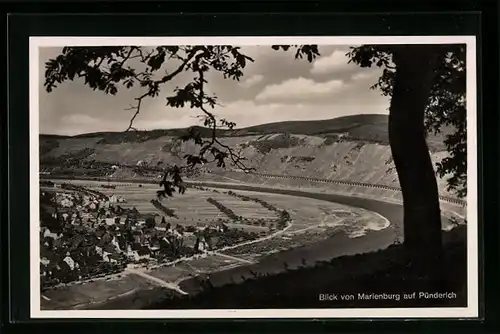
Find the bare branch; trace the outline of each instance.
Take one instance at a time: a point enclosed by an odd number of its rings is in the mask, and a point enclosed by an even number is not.
[[[158,84],[162,84],[171,80],[176,76],[183,71],[187,64],[196,56],[197,52],[203,49],[201,46],[197,46],[192,49],[188,55],[188,56],[175,71],[167,75],[166,75],[161,79],[155,82]]]
[[[119,64],[120,67],[124,65],[125,62],[129,59],[132,54],[132,52],[138,47],[132,47],[134,46],[130,47],[128,54],[127,54]]]
[[[202,47],[194,47],[190,52],[188,56],[175,71],[161,78],[160,80],[152,81],[147,92],[140,96],[136,98],[137,104],[136,106],[132,106],[125,110],[135,110],[135,113],[133,115],[127,128],[124,132],[127,132],[133,128],[133,123],[136,118],[140,112],[141,103],[144,98],[148,96],[152,96],[153,91],[153,87],[157,87],[171,80],[185,69],[186,65],[195,57],[198,51],[202,50]],[[136,74],[135,78],[140,81],[141,81],[138,77],[141,73],[137,75]],[[133,46],[128,54],[128,58],[129,57],[133,48]],[[149,57],[152,53],[151,53],[145,57]],[[141,55],[142,57],[142,51],[140,51]]]
[[[199,107],[204,113],[211,121],[212,134],[211,141],[205,146],[204,146],[200,152],[201,157],[208,149],[212,147],[216,144],[220,146],[226,150],[230,157],[233,165],[234,166],[244,171],[251,171],[256,169],[254,168],[247,168],[243,162],[246,158],[241,156],[240,152],[236,153],[235,152],[232,147],[224,144],[217,138],[217,123],[215,115],[205,109],[202,102],[201,102]],[[200,93],[201,101],[204,96],[204,91],[203,87],[204,85],[204,72],[201,70],[199,70],[200,82]]]
[[[135,106],[130,106],[132,107],[125,109],[128,110],[135,110],[135,112],[130,120],[129,125],[127,128],[124,132],[128,132],[129,130],[133,130],[138,131],[133,126],[134,121],[140,112],[141,102],[142,104],[142,99],[146,97],[148,95],[144,95],[136,99],[137,101],[137,105]]]
[[[138,48],[138,52],[142,62],[146,62],[151,56],[154,52],[154,50],[150,52],[145,55],[144,56],[143,52],[141,48]]]

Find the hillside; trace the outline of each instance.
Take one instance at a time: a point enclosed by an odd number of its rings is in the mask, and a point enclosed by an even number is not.
[[[232,137],[259,136],[280,133],[299,135],[319,136],[329,138],[337,138],[341,136],[347,139],[363,141],[375,142],[383,144],[388,144],[388,135],[387,131],[388,123],[388,116],[379,114],[361,114],[325,120],[301,121],[287,121],[264,124],[245,128],[230,130],[218,130],[218,137]],[[82,134],[74,136],[41,135],[42,142],[46,142],[72,138],[75,139],[90,139],[99,138],[98,141],[102,144],[108,144],[130,142],[143,142],[156,139],[163,137],[178,137],[187,133],[188,129],[159,129],[147,131],[134,131],[126,133],[122,132],[99,132]],[[444,150],[443,141],[443,135],[429,135],[428,141],[431,151],[437,151]],[[200,126],[193,126],[203,137],[211,136],[211,130]],[[444,129],[443,134],[449,133],[449,129]]]
[[[219,135],[224,143],[239,149],[247,159],[247,166],[256,168],[257,172],[266,174],[293,175],[329,179],[346,180],[391,185],[397,186],[398,182],[387,141],[387,127],[388,117],[384,115],[356,115],[321,121],[294,121],[265,124],[247,128],[221,132]],[[70,168],[72,173],[79,168],[88,169],[99,163],[134,166],[140,163],[144,166],[154,168],[167,164],[180,164],[185,153],[195,153],[196,147],[190,142],[184,143],[178,142],[178,136],[184,134],[187,129],[173,129],[123,133],[96,133],[80,135],[71,138],[40,135],[40,156],[42,169],[57,173],[66,168]],[[442,135],[428,137],[433,159],[437,163],[446,155]],[[116,167],[105,172],[116,177],[133,177],[138,172]],[[213,173],[228,175],[235,173],[209,165],[204,167]],[[441,194],[448,195],[445,180],[439,180]],[[203,132],[209,129],[198,128]]]
[[[276,133],[283,133],[313,135],[323,135],[352,132],[360,134],[355,130],[360,127],[379,129],[377,132],[384,133],[388,122],[388,116],[377,114],[363,114],[359,115],[348,116],[325,120],[301,121],[289,121],[270,123],[238,129],[230,130],[219,130],[219,136],[228,137],[238,136],[261,135]],[[186,129],[163,129],[157,130],[132,132],[125,134],[118,132],[99,132],[76,135],[74,138],[111,137],[121,137],[125,140],[130,140],[145,136],[150,139],[166,136],[178,136],[185,133]],[[206,136],[210,135],[210,129],[197,126],[198,130]],[[69,136],[41,135],[45,137],[58,138],[67,138]]]

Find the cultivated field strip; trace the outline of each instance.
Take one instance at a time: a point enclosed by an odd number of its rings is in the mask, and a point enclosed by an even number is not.
[[[262,219],[271,220],[277,218],[275,213],[265,208],[258,203],[251,201],[244,201],[238,198],[232,196],[224,195],[224,197],[220,197],[220,200],[214,197],[214,199],[219,200],[219,202],[227,207],[231,208],[235,214],[244,217],[248,219]]]
[[[185,223],[214,221],[220,218],[227,218],[222,212],[206,200],[212,198],[232,209],[236,214],[248,219],[262,219],[269,220],[277,218],[275,213],[263,207],[259,204],[251,201],[245,201],[226,194],[210,191],[202,191],[194,189],[189,189],[185,194],[175,196],[171,198],[164,199],[161,204],[175,211],[178,219],[170,217],[169,220],[180,224]],[[155,185],[148,184],[141,187],[137,185],[132,184],[127,187],[121,187],[114,189],[109,189],[97,187],[93,187],[90,189],[97,189],[109,196],[113,195],[122,196],[126,199],[126,203],[118,203],[122,208],[130,208],[135,207],[140,213],[155,213],[162,214],[149,202],[156,197],[156,192],[159,188]]]

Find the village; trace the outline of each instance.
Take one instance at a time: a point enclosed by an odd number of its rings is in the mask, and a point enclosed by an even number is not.
[[[235,216],[230,210],[219,203],[212,203],[228,217],[220,218],[213,222],[202,224],[183,225],[172,223],[171,214],[150,214],[141,214],[135,207],[123,209],[121,205],[127,201],[124,197],[115,195],[107,196],[98,191],[66,183],[56,185],[49,181],[42,181],[40,197],[40,266],[41,288],[45,289],[61,284],[92,279],[122,272],[127,266],[154,266],[240,243],[257,239],[263,235],[242,229],[227,227],[231,221],[243,219]],[[289,216],[280,211],[275,225],[281,228],[285,226]]]

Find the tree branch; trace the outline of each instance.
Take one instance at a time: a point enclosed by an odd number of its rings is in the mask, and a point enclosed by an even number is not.
[[[200,78],[200,108],[211,121],[212,125],[212,135],[210,143],[203,147],[200,156],[201,154],[202,158],[204,153],[215,144],[216,144],[227,150],[227,152],[232,161],[233,165],[234,166],[244,171],[248,171],[255,170],[255,168],[247,168],[243,162],[247,158],[241,157],[239,153],[235,153],[232,147],[224,144],[218,139],[216,134],[217,128],[217,123],[216,118],[214,114],[206,110],[203,105],[204,89],[204,73],[201,69],[198,70]]]
[[[131,107],[124,110],[135,110],[135,112],[130,120],[129,125],[125,131],[123,132],[127,132],[130,130],[136,130],[133,126],[134,121],[140,112],[140,106],[141,108],[142,99],[146,96],[143,96],[135,99],[138,101],[136,106],[131,106]]]
[[[186,65],[193,59],[198,51],[202,49],[201,47],[194,47],[190,52],[188,56],[175,71],[170,74],[166,75],[159,80],[152,81],[149,88],[147,92],[136,98],[137,104],[136,106],[132,106],[125,110],[135,110],[135,112],[130,120],[129,125],[124,132],[128,132],[129,130],[133,129],[133,124],[136,118],[139,114],[142,100],[148,96],[153,96],[153,91],[154,93],[153,87],[158,87],[158,86],[167,82],[171,80],[185,69]],[[137,78],[139,74],[134,77],[138,80],[144,82],[144,81]],[[131,52],[127,55],[130,56]],[[142,56],[142,50],[141,53]]]

